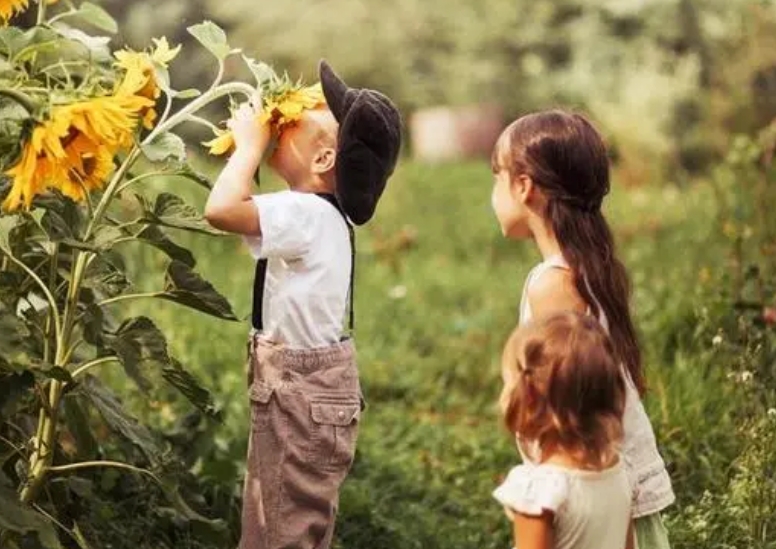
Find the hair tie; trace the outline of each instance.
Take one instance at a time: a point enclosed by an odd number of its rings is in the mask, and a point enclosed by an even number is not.
[[[586,213],[594,213],[600,209],[602,202],[602,197],[587,200],[569,195],[564,195],[562,196],[556,196],[557,200],[579,211]]]

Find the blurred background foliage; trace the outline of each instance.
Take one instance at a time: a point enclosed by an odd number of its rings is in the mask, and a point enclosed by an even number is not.
[[[772,159],[776,134],[776,5],[770,0],[288,0],[273,3],[247,0],[104,0],[100,3],[120,19],[121,41],[142,49],[157,35],[190,45],[185,27],[209,17],[228,30],[231,45],[290,74],[313,82],[318,59],[326,57],[351,85],[379,88],[396,100],[407,120],[427,108],[493,104],[503,110],[504,122],[531,110],[568,105],[588,112],[609,140],[614,166],[614,192],[605,206],[634,285],[634,307],[647,359],[650,390],[646,402],[679,499],[666,515],[676,549],[773,549],[776,545],[776,463],[773,451],[776,429],[776,184]],[[413,142],[407,139],[406,157],[389,185],[374,222],[360,229],[356,311],[360,366],[368,402],[355,467],[343,490],[336,547],[352,549],[504,548],[511,542],[508,527],[489,493],[517,458],[508,436],[499,430],[494,404],[499,387],[498,358],[503,339],[514,324],[523,277],[537,259],[533,249],[503,241],[490,215],[490,167],[481,159],[433,165],[414,159]],[[226,422],[210,423],[161,389],[152,400],[124,388],[124,398],[140,419],[161,431],[195,473],[199,512],[227,520],[228,530],[214,533],[202,525],[171,525],[159,495],[140,481],[128,486],[125,500],[100,501],[94,508],[93,527],[111,547],[225,547],[236,542],[248,416],[242,369],[247,322],[227,324],[185,311],[139,303],[134,313],[149,315],[171,335],[170,347],[216,394]],[[241,319],[249,313],[252,263],[238,238],[215,239],[185,234],[179,242],[197,251],[203,275],[229,298]],[[186,47],[171,72],[179,88],[211,78],[213,61],[198,48]],[[135,283],[152,287],[164,258],[138,249],[130,266]],[[175,188],[195,204],[203,204],[203,191]],[[215,174],[219,165],[199,158],[204,172]],[[228,66],[229,78],[242,76],[237,64]],[[158,182],[159,191],[181,183]]]

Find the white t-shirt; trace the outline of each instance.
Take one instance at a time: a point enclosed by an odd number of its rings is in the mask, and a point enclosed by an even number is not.
[[[315,194],[287,190],[254,196],[253,201],[258,210],[261,237],[243,237],[255,259],[268,258],[263,304],[263,336],[292,348],[308,349],[327,346],[341,340],[350,282],[351,264],[350,238],[347,225],[339,211],[330,203]]]
[[[603,471],[586,471],[549,464],[525,464],[513,468],[505,480],[493,493],[494,497],[510,511],[532,516],[541,516],[545,510],[553,513],[553,549],[623,549],[626,543],[627,533],[631,517],[631,489],[625,469],[620,463]]]

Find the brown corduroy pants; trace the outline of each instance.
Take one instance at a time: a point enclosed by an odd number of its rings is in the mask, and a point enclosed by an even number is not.
[[[248,378],[251,413],[251,424],[244,491],[240,549],[328,549],[332,540],[337,509],[339,489],[353,463],[360,416],[363,404],[353,346],[350,340],[320,349],[304,350],[289,349],[253,335],[249,343]]]

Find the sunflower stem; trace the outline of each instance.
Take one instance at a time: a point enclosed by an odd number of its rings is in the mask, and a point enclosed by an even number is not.
[[[118,356],[110,356],[104,357],[87,362],[83,364],[74,370],[71,375],[74,379],[81,375],[90,369],[98,366],[104,364],[112,362],[119,362],[120,360]]]
[[[31,115],[35,110],[35,104],[31,98],[27,94],[11,88],[0,87],[0,96],[4,96],[10,98],[20,105]]]
[[[191,115],[195,113],[210,103],[224,96],[234,93],[243,93],[248,99],[254,95],[256,90],[248,84],[243,82],[230,82],[218,86],[209,90],[199,97],[193,100],[187,105],[168,119],[157,126],[143,141],[144,145],[151,143],[158,135],[170,130],[187,119]]]
[[[153,298],[158,296],[163,295],[163,292],[147,292],[145,293],[125,294],[106,299],[99,302],[96,304],[100,307],[119,302],[128,300],[137,299]]]
[[[83,240],[87,241],[90,237],[105,213],[117,189],[129,170],[140,155],[141,151],[139,146],[135,145],[114,174],[108,186],[102,196],[87,227]]]
[[[6,251],[6,257],[12,262],[20,267],[30,276],[43,292],[51,309],[55,325],[55,333],[58,347],[62,344],[63,332],[63,328],[60,322],[59,314],[59,310],[53,295],[49,289],[36,273],[25,264]]]
[[[213,82],[210,87],[210,89],[214,89],[220,85],[224,74],[225,68],[225,64],[223,60],[219,59],[219,65],[217,74]]]
[[[38,6],[37,19],[36,23],[39,27],[45,23],[46,10],[47,6],[47,0],[38,0]]]
[[[45,402],[41,402],[38,427],[33,443],[34,450],[30,458],[29,472],[26,483],[21,491],[20,500],[24,503],[31,504],[37,497],[44,484],[50,470],[53,459],[53,447],[57,432],[57,417],[64,384],[60,380],[50,380],[48,396]],[[70,350],[70,340],[72,335],[83,276],[90,252],[76,251],[74,255],[67,295],[62,316],[61,335],[58,339],[54,366],[65,367]]]

